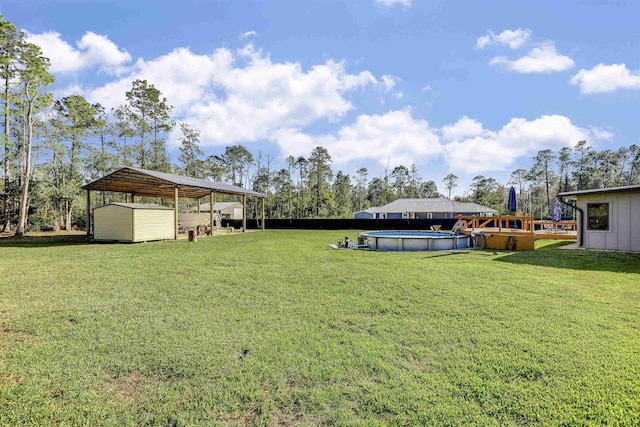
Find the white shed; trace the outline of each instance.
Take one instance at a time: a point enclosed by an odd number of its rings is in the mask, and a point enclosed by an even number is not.
[[[574,205],[578,212],[578,245],[585,248],[627,251],[640,251],[640,229],[637,224],[640,217],[640,185],[559,193],[560,198],[575,200]]]
[[[94,240],[109,241],[141,242],[155,240],[174,239],[175,216],[173,208],[150,204],[128,203],[110,203],[112,204],[94,208]]]

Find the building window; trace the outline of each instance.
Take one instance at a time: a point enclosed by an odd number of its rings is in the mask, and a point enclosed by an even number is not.
[[[609,230],[609,203],[587,203],[587,230]]]
[[[430,213],[426,213],[427,220],[428,219],[432,219],[432,213],[428,212]]]
[[[402,218],[404,219],[408,218],[408,213],[404,212],[403,214],[402,212]]]

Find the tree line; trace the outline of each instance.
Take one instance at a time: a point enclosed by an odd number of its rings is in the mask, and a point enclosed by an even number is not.
[[[353,176],[332,169],[332,157],[325,147],[315,147],[308,156],[288,157],[279,163],[271,154],[253,153],[241,144],[225,147],[223,154],[205,156],[200,146],[200,131],[185,123],[176,123],[172,116],[172,107],[159,89],[146,80],[134,80],[125,95],[126,103],[108,111],[99,103],[92,104],[79,94],[56,99],[48,89],[55,80],[49,72],[50,62],[36,45],[27,42],[13,24],[0,16],[0,99],[3,107],[2,160],[3,170],[1,188],[3,206],[0,216],[3,231],[15,230],[18,236],[30,229],[70,229],[84,226],[86,214],[81,186],[123,166],[131,166],[228,183],[264,193],[267,218],[351,217],[354,212],[389,203],[399,198],[449,197],[457,187],[459,178],[451,173],[442,180],[442,194],[434,180],[424,180],[415,164],[385,169],[383,176],[371,177],[367,168],[358,168]],[[572,148],[564,148],[557,152],[542,149],[534,158],[531,168],[513,170],[509,184],[518,188],[521,210],[545,216],[550,212],[552,197],[556,192],[636,184],[640,183],[640,149],[636,145],[616,150],[594,151],[586,141],[580,141]],[[493,178],[478,175],[463,195],[454,197],[460,201],[475,202],[506,213],[506,188]],[[180,154],[175,164],[166,151],[169,132],[179,130]],[[122,194],[100,194],[94,204],[125,200]],[[249,216],[257,215],[258,203],[250,206]]]

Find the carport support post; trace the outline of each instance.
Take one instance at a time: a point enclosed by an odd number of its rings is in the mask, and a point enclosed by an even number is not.
[[[91,236],[91,211],[90,194],[90,190],[88,189],[87,188],[86,193],[87,199],[86,204],[87,218],[86,216],[87,222],[86,220],[87,228],[87,237]]]
[[[243,208],[243,212],[242,227],[242,231],[245,232],[246,230],[246,213],[247,215],[246,208],[246,195],[244,195],[242,196]]]
[[[178,188],[174,186],[174,237],[177,241],[178,237]]]
[[[263,196],[261,200],[262,201],[261,205],[262,209],[262,224],[261,228],[263,232],[265,229],[265,199]]]
[[[213,195],[214,193],[210,191],[209,199],[210,211],[210,226],[209,235],[213,237],[214,221],[213,200]]]

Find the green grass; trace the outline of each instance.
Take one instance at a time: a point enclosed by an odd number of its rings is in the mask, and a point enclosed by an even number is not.
[[[535,252],[471,251],[425,253],[391,253],[332,250],[326,246],[355,231],[270,231],[204,239],[136,244],[89,244],[82,237],[0,239],[0,425],[602,425],[640,425],[640,255],[556,249],[557,242],[546,242]]]

